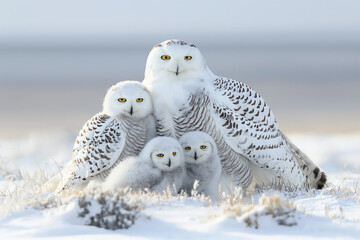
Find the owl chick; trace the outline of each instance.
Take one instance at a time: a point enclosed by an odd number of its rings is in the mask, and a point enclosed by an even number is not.
[[[104,190],[108,190],[118,188],[130,187],[135,190],[149,188],[153,191],[160,192],[165,191],[169,185],[171,192],[176,193],[181,187],[185,176],[184,159],[182,148],[179,142],[173,138],[167,137],[156,137],[149,141],[141,152],[139,156],[128,157],[117,166],[111,173],[103,185]]]
[[[184,188],[190,191],[193,187],[195,180],[199,180],[199,186],[197,187],[197,191],[204,194],[209,196],[213,200],[217,200],[218,192],[218,186],[220,179],[222,169],[220,159],[217,152],[217,148],[215,143],[211,136],[206,133],[199,131],[192,131],[194,132],[189,132],[180,137],[179,141],[183,148],[185,157],[185,161],[186,177],[184,183]]]
[[[59,179],[60,183],[57,184],[56,193],[61,194],[71,191],[83,189],[91,180],[103,181],[117,164],[125,158],[129,156],[137,156],[146,143],[147,139],[154,137],[155,133],[155,124],[152,112],[153,110],[151,98],[149,93],[142,84],[136,81],[123,81],[113,86],[108,90],[103,103],[103,111],[97,114],[85,123],[83,127],[80,131],[75,143],[72,156],[70,161],[62,173],[62,178],[56,177],[53,180]]]

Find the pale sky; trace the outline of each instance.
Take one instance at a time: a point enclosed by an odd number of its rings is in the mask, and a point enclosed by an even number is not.
[[[335,32],[360,33],[360,1],[354,0],[251,0],[247,1],[237,0],[131,0],[124,1],[113,0],[0,0],[0,37],[73,36],[87,36],[91,35],[110,36],[129,34],[136,34],[140,35],[165,33],[170,34],[184,33],[205,34],[220,32],[229,33],[254,32],[315,32],[319,31],[326,32]]]

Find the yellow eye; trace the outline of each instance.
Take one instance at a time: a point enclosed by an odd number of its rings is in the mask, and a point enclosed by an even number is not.
[[[205,145],[201,145],[200,148],[201,149],[206,149],[206,146]]]
[[[186,148],[185,146],[185,150],[191,150],[191,147],[187,146]]]
[[[128,100],[125,98],[119,98],[118,101],[121,102],[126,102]]]
[[[137,97],[136,102],[142,102],[143,100],[143,98],[138,98]]]
[[[185,56],[184,59],[187,60],[191,60],[192,58],[192,56]]]
[[[168,60],[172,58],[168,55],[162,55],[161,58],[163,60]]]
[[[176,156],[176,152],[173,152],[173,156]]]
[[[159,153],[161,154],[157,154],[157,157],[163,157],[165,155],[163,154]]]

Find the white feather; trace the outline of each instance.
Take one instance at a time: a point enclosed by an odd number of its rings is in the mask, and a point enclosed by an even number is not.
[[[112,86],[108,91],[104,99],[103,108],[103,112],[97,114],[85,123],[78,136],[75,142],[72,158],[64,170],[62,178],[55,191],[60,194],[77,190],[81,190],[87,185],[90,180],[100,180],[106,178],[110,171],[121,161],[126,157],[133,155],[137,155],[144,146],[147,140],[154,136],[154,124],[152,101],[149,93],[141,83],[134,81],[125,81]]]
[[[207,134],[203,132],[197,131],[192,132],[188,132],[178,139],[183,148],[185,157],[185,166],[187,175],[184,182],[184,188],[190,193],[193,187],[196,180],[199,180],[197,191],[199,193],[203,193],[208,196],[215,202],[218,198],[218,188],[222,169],[220,160],[217,152],[217,148],[215,143],[213,139]]]
[[[261,181],[262,178],[276,179],[291,188],[304,187],[320,187],[325,183],[313,178],[308,178],[307,173],[302,168],[297,156],[303,154],[294,154],[294,148],[284,137],[277,125],[274,115],[265,101],[257,92],[245,84],[238,81],[217,76],[209,69],[199,50],[193,45],[180,40],[169,40],[156,45],[149,54],[146,66],[144,84],[151,93],[154,104],[154,113],[158,123],[158,134],[176,137],[180,136],[188,131],[203,130],[212,136],[218,145],[224,141],[226,146],[219,150],[223,167],[231,174],[231,166],[241,166],[234,170],[238,176],[233,176],[241,179],[244,189],[250,183],[252,175],[252,169],[258,173],[253,177],[259,182],[268,182],[268,180]],[[194,108],[189,104],[192,99],[197,99],[207,106],[199,106],[196,111],[205,110],[201,125],[188,119],[184,115],[191,115]],[[232,162],[225,158],[227,154],[232,154]],[[183,116],[184,120],[180,126],[178,119]],[[166,60],[161,59],[163,55],[171,56]],[[185,56],[192,56],[191,60]],[[250,167],[251,164],[257,168]],[[206,97],[210,101],[205,101]],[[322,172],[320,176],[325,176]],[[258,174],[262,172],[267,174]]]
[[[179,191],[181,187],[185,176],[184,163],[184,158],[182,148],[178,141],[172,138],[166,137],[156,137],[147,143],[145,147],[137,157],[130,157],[121,162],[111,173],[103,185],[103,188],[107,190],[112,189],[130,187],[135,190],[141,190],[145,188],[149,188],[153,191],[160,192],[167,190],[168,185],[172,191],[174,186]],[[158,155],[162,157],[157,157]]]

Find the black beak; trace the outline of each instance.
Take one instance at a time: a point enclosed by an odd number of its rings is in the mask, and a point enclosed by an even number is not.
[[[171,165],[171,159],[169,158],[168,166],[170,167]]]
[[[131,106],[130,111],[130,115],[134,114],[133,113],[133,106]]]
[[[195,151],[194,157],[195,161],[198,159],[197,154]]]
[[[176,74],[177,76],[179,73],[179,67],[177,65]]]

